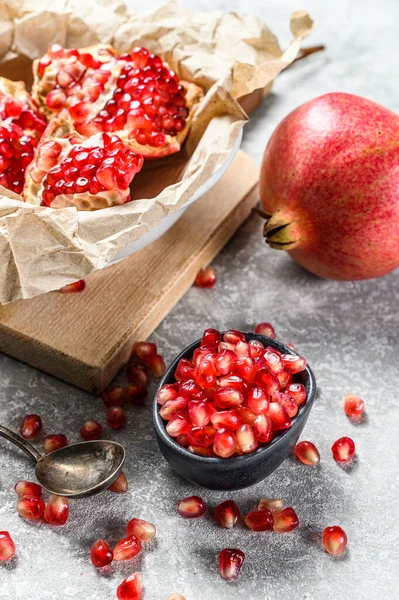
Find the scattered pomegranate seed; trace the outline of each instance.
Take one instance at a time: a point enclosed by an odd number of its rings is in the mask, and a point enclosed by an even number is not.
[[[130,382],[124,389],[124,397],[125,401],[138,405],[143,404],[148,394],[148,390],[144,385]]]
[[[0,561],[6,561],[10,559],[16,552],[16,548],[14,543],[8,531],[0,531]]]
[[[55,495],[51,495],[45,507],[44,514],[44,519],[50,524],[59,526],[63,525],[67,522],[69,514],[69,502],[67,498],[62,496]]]
[[[292,383],[286,388],[286,392],[292,397],[293,397],[298,406],[303,403],[306,399],[306,390],[303,384],[297,383]]]
[[[119,406],[111,406],[108,412],[106,419],[108,425],[113,429],[118,429],[122,428],[126,421],[127,416],[124,410]]]
[[[83,439],[87,441],[99,439],[101,436],[103,428],[102,428],[101,424],[96,421],[92,419],[88,419],[83,425],[80,429],[80,433]]]
[[[219,524],[224,528],[232,528],[239,522],[240,518],[240,512],[237,504],[232,500],[228,500],[216,506],[215,513],[215,517]]]
[[[30,482],[25,480],[20,480],[15,484],[14,489],[19,497],[27,496],[32,497],[42,497],[42,487],[34,482]]]
[[[53,434],[45,436],[43,440],[43,448],[46,454],[62,448],[68,445],[67,437],[63,434]]]
[[[60,289],[60,292],[66,294],[75,293],[83,291],[86,285],[85,280],[81,280],[68,284],[64,286]]]
[[[174,593],[169,596],[168,600],[186,600],[185,597],[180,594],[176,593]]]
[[[102,539],[98,539],[92,544],[90,552],[91,561],[94,566],[98,568],[104,567],[108,565],[112,562],[113,558],[113,552],[106,540]]]
[[[42,422],[41,417],[35,414],[31,414],[25,416],[22,421],[20,427],[20,432],[21,436],[25,439],[33,439],[39,434],[42,429]]]
[[[216,283],[217,279],[216,272],[212,267],[208,267],[200,270],[197,275],[195,279],[195,286],[202,288],[213,288]]]
[[[140,600],[141,596],[142,588],[142,578],[140,573],[136,572],[125,579],[123,581],[118,587],[116,593],[118,600]]]
[[[254,332],[258,334],[274,339],[276,338],[276,334],[274,329],[272,325],[267,322],[263,322],[256,325]]]
[[[43,500],[39,497],[33,496],[24,496],[19,498],[17,502],[17,510],[20,516],[25,519],[36,520],[40,519],[43,514],[45,509],[45,505]]]
[[[147,370],[145,366],[134,362],[129,362],[125,368],[125,373],[127,378],[130,382],[138,384],[142,386],[146,386],[149,381]]]
[[[152,540],[156,535],[156,527],[151,523],[145,520],[134,518],[128,523],[127,530],[127,536],[134,536],[142,542]]]
[[[320,455],[318,450],[312,442],[308,441],[302,441],[296,445],[295,450],[295,454],[298,459],[304,464],[309,466],[316,465],[320,462]]]
[[[342,437],[335,441],[331,448],[334,458],[338,462],[346,462],[350,460],[354,456],[355,452],[355,445],[352,439],[348,437]]]
[[[123,387],[119,386],[114,386],[106,389],[102,395],[102,400],[104,404],[108,408],[115,406],[123,406],[125,399],[125,391]]]
[[[238,549],[232,549],[226,548],[220,552],[219,559],[220,572],[223,579],[229,581],[233,581],[237,579],[240,573],[243,562],[244,562],[245,556],[244,552]]]
[[[245,523],[250,530],[257,531],[261,531],[272,530],[274,521],[273,514],[269,509],[265,508],[266,509],[254,511],[247,514],[245,518]]]
[[[161,355],[157,354],[155,356],[151,356],[148,360],[147,363],[153,375],[158,378],[162,377],[165,373],[166,369],[164,358]]]
[[[345,532],[341,527],[337,526],[331,526],[324,529],[323,536],[323,544],[326,551],[330,554],[334,556],[340,555],[345,550],[347,543],[347,536]]]
[[[261,499],[258,505],[258,509],[259,511],[266,510],[270,510],[273,514],[281,512],[284,508],[284,504],[283,500],[276,498],[264,498],[262,499]]]
[[[140,359],[146,362],[152,357],[157,356],[157,347],[155,343],[147,342],[139,342],[134,346],[134,351]]]
[[[236,439],[232,431],[222,429],[222,430],[216,430],[213,446],[214,453],[221,457],[227,458],[231,456],[235,453],[236,449]]]
[[[295,511],[292,507],[288,507],[279,512],[274,515],[274,526],[273,528],[275,532],[289,532],[296,528],[299,524],[299,520],[297,515]]]
[[[126,476],[124,472],[122,470],[112,484],[108,489],[113,492],[118,493],[125,493],[128,489],[128,481]]]
[[[206,504],[200,497],[196,496],[190,496],[179,501],[177,508],[178,512],[182,517],[187,518],[198,518],[202,516],[205,512],[206,508]]]
[[[350,394],[344,397],[344,410],[346,415],[351,418],[357,420],[361,418],[363,414],[364,410],[364,401],[357,396],[352,394]]]
[[[142,548],[140,540],[134,535],[129,535],[129,536],[121,540],[116,544],[113,552],[114,554],[114,559],[118,561],[123,560],[129,560],[133,558],[139,554]]]

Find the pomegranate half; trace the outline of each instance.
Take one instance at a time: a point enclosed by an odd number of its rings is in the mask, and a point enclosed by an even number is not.
[[[327,279],[356,280],[380,277],[399,266],[399,116],[387,109],[364,98],[344,93],[330,93],[308,102],[293,111],[276,128],[265,150],[261,172],[260,189],[262,206],[267,220],[264,229],[265,240],[272,248],[286,250],[295,261],[313,273]]]

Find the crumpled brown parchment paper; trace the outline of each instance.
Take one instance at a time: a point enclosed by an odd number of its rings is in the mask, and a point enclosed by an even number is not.
[[[256,16],[216,12],[191,12],[172,0],[145,13],[131,11],[119,0],[7,0],[0,5],[0,74],[14,80],[31,81],[31,61],[45,52],[50,44],[59,43],[66,47],[81,47],[100,42],[110,43],[121,51],[126,51],[137,45],[143,45],[164,58],[181,77],[201,85],[207,93],[194,119],[191,132],[182,152],[167,159],[170,170],[179,174],[174,181],[165,183],[166,187],[160,190],[158,184],[151,193],[151,180],[155,180],[158,166],[152,162],[133,184],[134,201],[124,205],[91,212],[79,212],[74,207],[59,209],[38,207],[21,202],[18,196],[0,186],[0,303],[4,304],[19,298],[27,298],[59,288],[66,284],[86,277],[92,270],[104,267],[119,251],[151,229],[161,218],[181,208],[198,188],[216,171],[231,150],[247,118],[237,99],[259,89],[269,88],[272,81],[296,57],[303,39],[310,33],[313,23],[308,14],[301,10],[291,16],[290,26],[294,37],[286,51],[282,52],[276,38]],[[176,169],[176,164],[182,165],[182,155],[184,168]]]

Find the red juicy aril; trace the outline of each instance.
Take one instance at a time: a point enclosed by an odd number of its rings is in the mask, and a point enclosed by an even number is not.
[[[74,206],[80,210],[94,210],[125,203],[130,200],[130,182],[143,165],[143,157],[124,144],[118,136],[106,133],[99,133],[86,139],[76,133],[70,124],[61,115],[51,122],[37,148],[34,160],[27,169],[24,196],[25,202],[56,208]]]
[[[202,516],[205,512],[206,508],[206,504],[200,497],[196,496],[190,496],[179,501],[177,508],[178,512],[182,517],[187,518],[198,518]]]
[[[31,414],[25,416],[22,421],[20,427],[20,432],[21,436],[28,440],[33,439],[38,435],[42,429],[42,421],[41,417],[35,414]]]
[[[0,531],[0,561],[5,561],[10,559],[14,555],[16,550],[15,545],[8,531]]]
[[[223,528],[233,528],[237,524],[240,519],[240,513],[238,505],[232,500],[228,500],[216,506],[215,513],[215,518]]]
[[[36,497],[40,498],[42,495],[42,487],[34,482],[30,482],[25,480],[20,480],[15,484],[14,489],[18,496],[21,497],[25,496]]]
[[[23,135],[28,135],[35,139],[39,139],[44,131],[47,123],[45,118],[38,112],[29,93],[26,89],[24,84],[21,80],[16,82],[0,77],[0,120],[2,124],[7,125],[16,126],[23,131]]]
[[[113,552],[106,540],[102,539],[98,539],[92,544],[90,554],[91,561],[94,566],[98,568],[101,568],[111,563],[113,559]]]
[[[113,552],[114,559],[118,561],[125,560],[129,560],[133,558],[141,552],[142,546],[140,541],[135,535],[131,535],[117,542]]]
[[[238,549],[226,548],[220,552],[219,559],[219,563],[220,571],[222,578],[228,581],[233,581],[237,579],[240,573],[243,562],[244,562],[245,556],[244,552]]]
[[[44,512],[45,508],[45,504],[41,497],[33,496],[24,496],[19,498],[17,502],[17,511],[22,518],[30,520],[36,520],[40,519]]]
[[[323,533],[323,544],[326,551],[330,554],[336,556],[342,554],[346,547],[347,543],[347,536],[345,532],[341,527],[337,526],[331,526],[326,528]]]
[[[52,45],[45,56],[34,62],[34,75],[33,96],[45,112],[50,116],[65,108],[78,132],[87,137],[99,132],[115,132],[130,146],[148,158],[164,156],[178,151],[187,134],[192,116],[203,95],[202,90],[193,83],[182,81],[159,56],[152,54],[144,48],[136,48],[126,54],[119,54],[110,46],[99,45],[80,50],[63,48],[58,45]]]
[[[138,600],[141,598],[142,586],[142,577],[140,573],[136,572],[125,579],[122,582],[118,587],[116,593],[118,600]]]
[[[65,524],[68,519],[69,513],[69,500],[65,497],[55,495],[51,495],[46,505],[44,512],[44,518],[49,524],[54,525],[60,526]]]
[[[180,360],[175,371],[176,382],[164,385],[157,393],[157,401],[160,405],[160,416],[167,422],[166,431],[182,446],[199,455],[209,457],[217,456],[225,458],[252,452],[258,447],[270,442],[275,434],[291,427],[299,406],[306,401],[306,391],[303,385],[292,381],[292,376],[306,368],[306,360],[296,354],[283,354],[272,347],[266,347],[256,340],[247,341],[243,332],[231,330],[222,334],[214,329],[207,329],[203,334],[200,347],[196,348],[191,359],[184,358]]]

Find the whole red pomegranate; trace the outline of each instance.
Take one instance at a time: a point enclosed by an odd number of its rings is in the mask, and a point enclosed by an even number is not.
[[[305,103],[290,114],[277,126],[266,148],[263,159],[260,183],[261,200],[267,219],[264,230],[267,243],[273,248],[286,250],[295,261],[313,273],[328,279],[355,280],[379,277],[399,267],[399,116],[387,109],[364,98],[344,93],[330,93]]]

